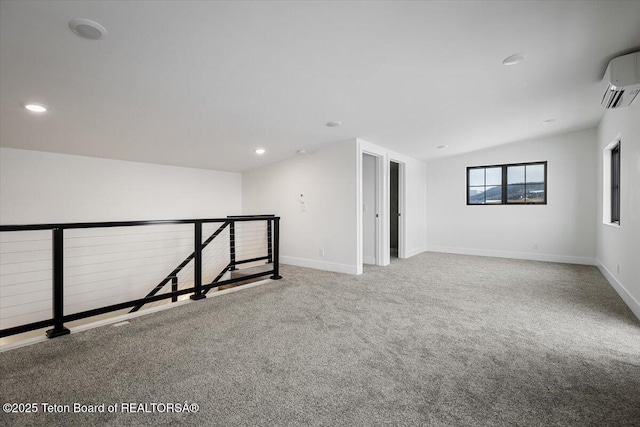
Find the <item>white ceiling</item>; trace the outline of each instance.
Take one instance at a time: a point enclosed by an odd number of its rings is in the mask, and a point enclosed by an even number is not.
[[[423,160],[596,125],[604,112],[599,104],[600,82],[609,59],[640,49],[640,1],[608,1],[334,2],[36,1],[2,1],[0,7],[0,141],[2,146],[145,162],[234,171],[242,171],[296,155],[295,151],[358,137]],[[105,40],[91,41],[72,34],[67,23],[74,18],[86,18],[99,22],[109,31]],[[37,100],[51,109],[42,116],[27,112],[20,104]],[[502,59],[516,53],[527,53],[524,63],[506,68]],[[345,123],[339,128],[329,128],[324,125],[335,119]],[[268,152],[258,157],[253,151],[262,146]],[[558,121],[545,125],[541,122],[551,117]],[[448,143],[448,149],[438,150],[436,146]]]

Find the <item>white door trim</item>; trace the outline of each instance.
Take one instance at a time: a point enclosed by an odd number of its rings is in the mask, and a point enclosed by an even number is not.
[[[376,174],[377,180],[376,199],[378,218],[376,225],[376,265],[383,266],[390,264],[390,236],[389,217],[390,213],[389,194],[389,182],[390,172],[389,155],[387,151],[365,141],[358,139],[356,144],[357,162],[357,170],[356,174],[357,188],[357,215],[356,219],[357,235],[357,274],[362,274],[363,268],[363,246],[362,242],[363,234],[363,215],[362,211],[363,199],[363,175],[362,158],[363,154],[368,154],[377,158],[376,163]]]

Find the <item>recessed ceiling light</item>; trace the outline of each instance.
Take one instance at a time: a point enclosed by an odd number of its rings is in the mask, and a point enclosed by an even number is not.
[[[552,118],[550,119],[545,120],[541,123],[546,124],[550,124],[556,121],[558,119]]]
[[[45,105],[34,103],[25,103],[23,107],[30,111],[36,113],[42,113],[47,111],[47,107]]]
[[[439,149],[442,149],[450,147],[447,145],[440,145],[436,147]]]
[[[297,150],[296,153],[299,155],[303,155],[307,153],[307,151],[303,149],[299,149],[301,150]]]
[[[98,40],[106,36],[107,32],[105,28],[101,25],[96,22],[87,19],[79,18],[70,20],[69,25],[70,29],[76,34],[82,37],[93,40]]]
[[[267,151],[264,149],[260,148],[255,150],[255,153],[260,155],[265,153]]]
[[[503,60],[503,65],[508,66],[515,65],[525,60],[526,54],[515,54],[508,57]]]
[[[331,127],[338,127],[342,125],[342,122],[340,121],[331,121],[326,124],[326,126]]]

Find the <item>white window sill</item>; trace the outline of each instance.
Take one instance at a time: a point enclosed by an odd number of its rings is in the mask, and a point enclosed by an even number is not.
[[[604,225],[614,228],[618,229],[620,228],[620,224],[612,223],[603,222],[603,226]]]

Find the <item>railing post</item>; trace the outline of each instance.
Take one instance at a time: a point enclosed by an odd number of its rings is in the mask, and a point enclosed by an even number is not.
[[[194,294],[190,296],[190,299],[195,300],[199,300],[207,297],[202,292],[202,221],[196,221],[194,224],[194,287],[195,289]]]
[[[52,243],[53,275],[53,312],[54,328],[46,331],[47,338],[53,338],[64,335],[69,334],[70,330],[64,327],[63,321],[64,311],[64,258],[64,246],[63,241],[64,237],[62,228],[54,228],[52,231]]]
[[[178,289],[178,278],[177,276],[173,276],[171,280],[171,290],[172,292],[176,292]],[[177,302],[177,296],[174,296],[171,298],[172,302]]]
[[[230,270],[236,270],[236,266],[235,265],[236,261],[235,246],[235,222],[234,220],[230,220]]]
[[[279,219],[280,218],[276,217],[272,220],[274,221],[273,228],[273,267],[274,265],[273,271],[273,275],[269,278],[276,280],[283,278],[279,274]]]
[[[273,258],[272,237],[272,225],[271,220],[267,220],[267,241],[268,255],[267,264],[273,262]]]

